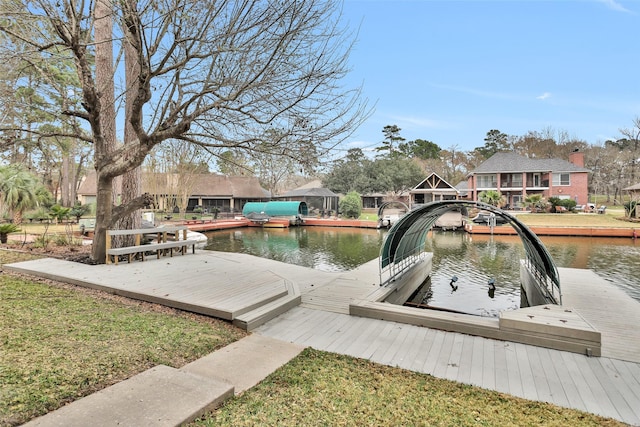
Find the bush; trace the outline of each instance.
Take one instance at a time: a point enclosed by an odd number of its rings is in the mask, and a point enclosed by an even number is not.
[[[69,214],[74,217],[75,217],[78,222],[82,216],[90,212],[91,212],[91,206],[89,205],[83,205],[78,202],[77,202],[70,211]]]
[[[354,191],[353,191],[346,194],[344,198],[340,200],[339,205],[340,210],[343,215],[348,218],[359,218],[361,214],[362,210],[362,202],[360,194]]]
[[[573,211],[575,208],[577,204],[575,200],[571,199],[561,199],[559,205],[564,207],[565,208],[569,211]]]
[[[33,246],[37,248],[42,248],[46,249],[51,242],[51,238],[45,234],[44,235],[40,235],[35,237],[34,241]]]
[[[19,227],[17,225],[13,224],[0,224],[0,243],[7,243],[8,238],[8,234],[13,233],[20,231]]]
[[[71,239],[67,236],[63,234],[55,234],[52,239],[54,243],[58,246],[68,246],[72,244],[73,243]]]
[[[61,207],[63,206],[57,205],[53,205],[49,210],[49,211],[48,215],[58,223],[63,221],[64,219],[68,218],[71,208]]]
[[[575,200],[571,199],[561,199],[557,197],[549,197],[548,201],[551,206],[551,212],[556,212],[556,207],[559,206],[564,208],[568,211],[572,211],[576,208],[576,204]]]

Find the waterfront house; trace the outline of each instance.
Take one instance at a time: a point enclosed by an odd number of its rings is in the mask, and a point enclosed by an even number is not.
[[[574,199],[578,205],[588,203],[588,175],[590,170],[584,167],[584,153],[576,151],[571,153],[568,161],[561,159],[553,158],[545,159],[524,157],[511,152],[500,152],[495,154],[467,175],[468,191],[470,200],[478,201],[478,193],[488,190],[495,190],[500,192],[505,199],[508,208],[521,208],[527,195],[540,194],[545,198],[554,197],[561,199]]]
[[[180,205],[181,194],[187,192],[186,198],[188,198],[187,211],[190,212],[198,206],[211,212],[215,209],[223,213],[240,213],[245,203],[250,202],[260,202],[270,200],[270,195],[268,191],[261,187],[257,177],[247,176],[228,176],[209,173],[197,174],[182,177],[177,174],[151,173],[144,172],[142,176],[142,192],[150,194],[156,198],[157,208],[170,212]],[[95,173],[90,173],[82,180],[78,193],[81,204],[87,204],[95,203],[97,186]],[[116,180],[116,188],[120,188],[120,180]]]
[[[436,201],[451,200],[457,200],[465,197],[467,193],[466,186],[466,182],[454,186],[450,184],[436,173],[431,173],[430,175],[413,188],[410,192],[410,207],[412,207]]]

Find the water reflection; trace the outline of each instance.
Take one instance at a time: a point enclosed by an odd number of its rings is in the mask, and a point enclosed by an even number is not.
[[[218,251],[244,253],[324,271],[349,271],[373,259],[378,257],[386,231],[373,229],[338,228],[332,227],[306,227],[272,228],[246,227],[229,230],[223,230],[207,233],[208,241],[205,249]]]
[[[521,256],[517,250],[513,250],[514,244],[506,243],[494,238],[482,239],[472,239],[470,235],[463,232],[446,232],[438,231],[429,234],[426,245],[426,250],[433,253],[433,268],[431,280],[431,297],[422,303],[434,308],[496,318],[500,311],[516,309],[520,307],[520,294],[519,265]],[[452,289],[450,282],[454,276],[459,279],[455,282],[457,289]]]
[[[496,278],[494,299],[501,301],[487,304],[483,309],[476,309],[474,313],[487,316],[496,316],[500,310],[518,308],[519,302],[519,260],[524,257],[524,249],[518,236],[471,235],[458,232],[436,232],[430,234],[425,248],[434,253],[433,288],[433,298],[428,304],[454,309],[463,309],[473,305],[474,298],[480,301],[488,297],[479,289],[488,290],[483,286],[489,278]],[[626,291],[628,295],[640,301],[640,244],[630,239],[539,236],[551,255],[557,267],[589,269]],[[452,296],[447,290],[448,278],[455,274],[460,277],[459,294],[461,290],[471,288],[465,297]]]
[[[496,317],[501,310],[518,308],[520,303],[519,262],[524,256],[524,250],[519,236],[470,235],[463,232],[430,232],[426,245],[426,250],[434,253],[432,285],[424,294],[429,294],[428,304],[468,312],[468,307],[481,303],[480,308],[470,310],[474,314]],[[246,253],[325,271],[348,271],[377,257],[385,235],[385,230],[320,227],[293,227],[286,229],[242,228],[208,233],[209,240],[207,249],[221,251]],[[620,287],[640,302],[640,242],[636,243],[631,239],[540,236],[558,267],[592,269],[602,277]],[[458,276],[457,291],[453,293],[449,283],[453,275]],[[495,280],[495,290],[490,294],[489,280]]]

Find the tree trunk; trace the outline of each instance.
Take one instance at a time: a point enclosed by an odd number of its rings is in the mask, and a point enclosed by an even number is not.
[[[112,202],[113,196],[113,179],[109,178],[105,178],[98,175],[97,182],[96,213],[96,217],[94,234],[92,246],[92,258],[95,262],[102,263],[106,263],[106,230],[111,227],[112,210],[113,206]]]
[[[113,42],[112,37],[113,27],[112,4],[110,0],[97,0],[95,4],[95,40],[96,44],[95,69],[95,78],[100,106],[100,119],[103,144],[96,144],[95,160],[97,177],[96,224],[92,248],[92,258],[95,262],[102,263],[106,262],[106,231],[112,224],[112,212],[115,194],[113,190],[113,178],[105,175],[102,171],[102,162],[116,147],[115,91],[113,65]]]
[[[125,56],[125,82],[127,89],[125,96],[125,118],[124,141],[124,145],[135,143],[137,136],[130,121],[133,104],[136,94],[135,88],[137,88],[137,77],[140,73],[140,68],[136,51],[132,45],[125,40],[124,46]],[[124,173],[122,183],[122,195],[121,204],[127,204],[141,195],[141,173],[140,166]],[[137,210],[119,220],[118,229],[136,229],[141,227],[141,215],[139,210]],[[130,245],[134,243],[135,236],[126,236],[128,241],[121,242],[124,245]],[[135,3],[128,5],[135,10]]]
[[[62,206],[67,207],[73,206],[70,199],[70,186],[69,175],[70,169],[69,162],[70,154],[64,150],[62,153],[62,163],[60,183],[61,192],[61,196]]]

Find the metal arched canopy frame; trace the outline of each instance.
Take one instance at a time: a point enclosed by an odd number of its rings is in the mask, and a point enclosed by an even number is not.
[[[428,203],[410,211],[393,224],[386,237],[380,253],[380,270],[399,264],[423,251],[425,245],[427,234],[438,218],[448,211],[457,210],[470,207],[485,210],[503,218],[515,229],[523,244],[529,266],[540,280],[544,281],[545,286],[552,296],[557,291],[559,300],[561,294],[559,276],[555,265],[547,249],[536,235],[524,224],[514,216],[507,213],[496,207],[481,202],[460,200],[448,200]]]
[[[400,205],[404,208],[406,212],[409,212],[409,207],[404,203],[400,201],[388,201],[390,202],[386,202],[382,203],[378,209],[378,213],[377,214],[378,218],[381,218],[385,208],[386,208],[393,205]]]

